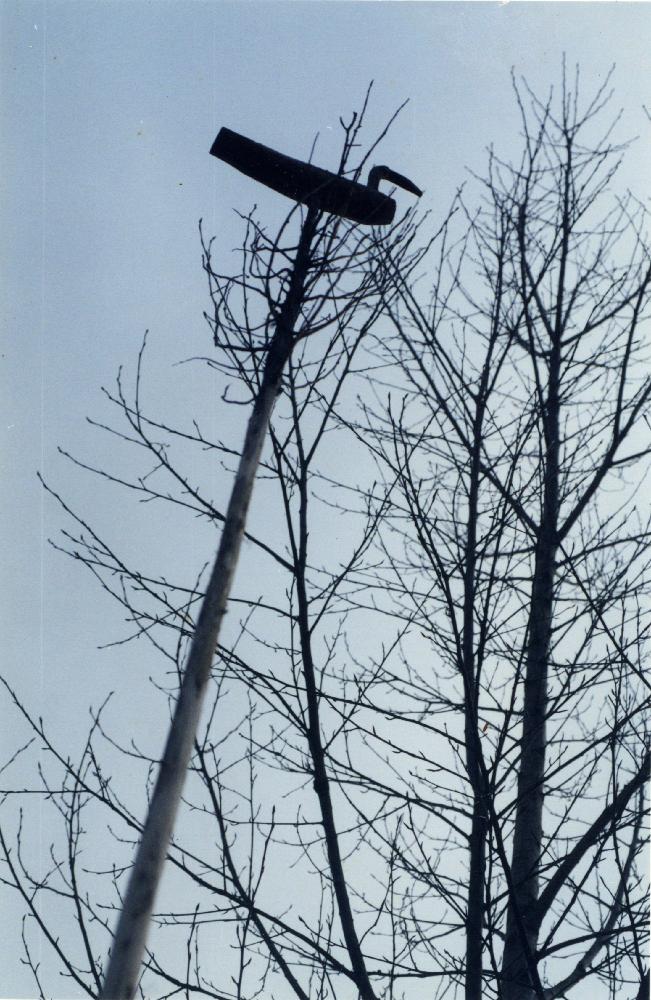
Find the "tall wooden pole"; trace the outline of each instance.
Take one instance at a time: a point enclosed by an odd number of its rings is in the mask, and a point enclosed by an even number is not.
[[[225,519],[219,547],[201,608],[152,797],[140,840],[115,935],[100,1000],[131,1000],[136,991],[151,915],[198,726],[215,650],[237,563],[255,478],[273,407],[280,388],[283,371],[293,347],[296,324],[302,304],[310,257],[310,249],[319,213],[316,208],[310,207],[302,227],[289,288],[281,308],[266,360],[261,383],[248,423],[243,447]]]

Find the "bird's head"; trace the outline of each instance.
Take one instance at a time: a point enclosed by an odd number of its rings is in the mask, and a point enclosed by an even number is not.
[[[388,181],[419,197],[424,193],[405,176],[398,173],[383,165],[371,167],[368,179],[367,186],[373,190],[378,190],[380,182],[384,180]]]

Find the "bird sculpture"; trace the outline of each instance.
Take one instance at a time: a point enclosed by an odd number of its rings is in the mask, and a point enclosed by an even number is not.
[[[407,178],[385,166],[374,166],[370,171],[367,185],[285,155],[226,128],[222,128],[210,149],[211,154],[233,166],[241,172],[293,200],[362,224],[385,225],[392,222],[396,211],[396,204],[393,198],[379,191],[380,182],[385,180],[421,197],[422,191]]]

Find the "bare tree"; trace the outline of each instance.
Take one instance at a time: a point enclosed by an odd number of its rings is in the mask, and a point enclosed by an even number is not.
[[[466,224],[454,242],[452,219],[441,242],[433,295],[427,309],[390,260],[391,286],[401,286],[401,306],[386,304],[397,338],[378,346],[408,380],[399,412],[368,422],[383,460],[403,484],[396,519],[408,550],[387,560],[398,580],[408,574],[405,615],[417,614],[445,666],[458,678],[458,709],[464,724],[455,736],[468,790],[465,996],[476,999],[486,992],[485,955],[503,1000],[559,997],[592,973],[602,976],[614,997],[632,974],[632,984],[645,978],[640,943],[644,911],[634,871],[641,844],[642,791],[650,766],[640,650],[648,628],[648,515],[635,501],[648,456],[649,358],[642,327],[648,312],[651,264],[644,236],[645,213],[631,195],[616,199],[609,192],[624,148],[598,132],[608,83],[582,108],[577,77],[572,87],[564,80],[559,100],[540,101],[525,85],[515,86],[524,137],[522,158],[515,165],[491,154],[482,203],[474,212],[458,202]],[[442,674],[436,688],[451,700],[449,679]],[[432,594],[423,586],[428,574],[436,583]]]
[[[566,996],[643,997],[648,988],[645,885],[642,871],[648,731],[642,658],[648,629],[648,517],[638,499],[648,456],[649,355],[643,339],[651,277],[644,213],[633,197],[611,195],[623,150],[605,125],[608,83],[582,104],[576,80],[542,102],[523,84],[514,88],[522,115],[523,151],[514,164],[492,152],[476,205],[460,193],[441,229],[426,241],[423,221],[404,220],[382,237],[322,216],[314,229],[297,333],[273,416],[257,489],[265,515],[249,524],[243,569],[211,670],[208,708],[196,737],[180,821],[167,853],[167,872],[139,992],[144,996],[354,998],[489,997],[548,1000]],[[141,823],[126,784],[119,786],[120,761],[148,784],[156,761],[134,741],[115,740],[98,711],[79,762],[72,761],[13,692],[14,703],[49,756],[40,787],[64,824],[47,870],[35,870],[20,822],[12,840],[3,823],[4,880],[25,900],[24,955],[42,997],[49,988],[36,958],[33,926],[81,995],[100,995],[104,953]],[[287,228],[272,240],[250,216],[237,274],[223,274],[204,240],[216,350],[206,363],[247,402],[256,397],[274,318],[286,291],[295,244]],[[174,699],[203,586],[138,568],[61,499],[75,525],[61,546],[89,569],[127,615],[126,641],[154,645],[162,666],[155,686]],[[121,421],[109,429],[151,460],[145,474],[130,475],[72,460],[145,501],[160,501],[219,526],[224,517],[205,486],[197,485],[192,450],[230,466],[239,451],[194,425],[181,429],[144,406],[144,351],[131,394],[122,376],[108,398]],[[359,139],[357,118],[345,129],[343,171]],[[89,834],[103,819],[113,839],[93,853]],[[50,897],[70,916],[64,929],[45,904]]]

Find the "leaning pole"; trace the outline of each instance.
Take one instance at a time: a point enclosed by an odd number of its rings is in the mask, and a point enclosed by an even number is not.
[[[294,260],[291,281],[281,306],[267,353],[262,379],[247,425],[244,442],[224,522],[220,542],[198,618],[150,804],[135,857],[114,938],[99,1000],[130,1000],[135,995],[156,892],[164,864],[200,718],[203,701],[238,558],[257,469],[275,401],[280,389],[283,372],[292,350],[310,264],[310,252],[320,213],[329,212],[361,224],[382,225],[392,222],[395,212],[395,201],[372,187],[288,157],[227,129],[222,129],[209,152],[247,175],[291,199],[307,205]],[[420,195],[420,191],[405,178],[384,168],[374,168],[376,181],[384,177]]]

